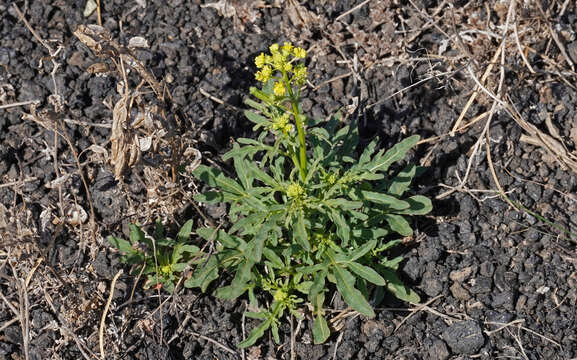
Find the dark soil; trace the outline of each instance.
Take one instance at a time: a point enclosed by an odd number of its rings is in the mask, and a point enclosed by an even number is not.
[[[355,105],[364,144],[376,136],[385,148],[414,133],[433,140],[421,144],[410,159],[428,167],[416,190],[434,199],[434,213],[414,222],[419,234],[406,249],[400,275],[420,294],[424,305],[409,305],[387,297],[373,320],[349,313],[325,345],[312,345],[311,321],[302,321],[293,350],[296,359],[570,359],[577,358],[577,256],[569,232],[577,233],[577,174],[538,146],[520,140],[524,131],[502,107],[492,117],[489,136],[490,153],[496,176],[510,198],[530,211],[517,210],[499,196],[483,143],[472,162],[467,184],[448,196],[440,196],[464,178],[472,150],[486,123],[486,116],[466,131],[448,135],[476,86],[466,66],[481,77],[502,39],[467,30],[475,29],[500,35],[506,20],[508,3],[456,1],[454,11],[439,1],[372,1],[339,18],[362,1],[307,1],[297,16],[293,1],[256,2],[230,1],[237,14],[229,17],[199,0],[162,2],[102,0],[102,24],[121,45],[138,35],[146,39],[151,47],[135,53],[156,78],[163,79],[184,119],[178,134],[202,151],[204,163],[222,163],[217,156],[230,147],[231,139],[253,135],[241,111],[250,86],[255,86],[253,58],[272,43],[289,40],[310,50],[310,83],[303,109],[317,119]],[[256,323],[242,317],[248,299],[228,302],[185,288],[174,295],[143,289],[105,239],[109,234],[126,235],[129,222],[150,225],[158,216],[171,227],[193,218],[199,227],[204,223],[188,197],[197,187],[187,175],[171,182],[169,166],[148,154],[118,182],[107,159],[93,144],[109,150],[111,106],[118,98],[119,76],[88,74],[87,67],[101,61],[72,34],[80,24],[96,24],[97,14],[84,18],[85,1],[29,1],[17,3],[33,29],[59,53],[53,59],[59,66],[55,73],[47,49],[35,39],[9,2],[0,0],[0,105],[37,100],[36,104],[0,109],[0,343],[0,359],[67,359],[100,358],[98,329],[114,275],[124,269],[117,282],[104,329],[106,358],[141,359],[290,359],[290,321],[281,326],[282,346],[275,345],[267,336],[243,353],[235,346]],[[524,120],[546,133],[553,123],[570,154],[576,155],[577,129],[577,78],[563,53],[577,61],[575,4],[548,4],[545,18],[567,47],[561,51],[543,23],[536,28],[541,11],[517,3],[517,25],[522,40],[537,52],[525,51],[534,73],[528,70],[513,41],[507,46],[504,89]],[[462,125],[491,108],[493,100],[482,92],[469,109]],[[90,219],[90,202],[94,209],[94,224],[70,222],[70,209],[82,208]],[[489,79],[490,89],[496,91],[500,73],[497,65]],[[203,208],[204,213],[220,221],[222,207]],[[429,26],[424,13],[439,18],[437,26]],[[332,306],[343,311],[342,301],[335,299]],[[64,105],[54,103],[54,94],[60,95]],[[154,102],[150,95],[143,95],[144,101]],[[458,42],[454,28],[461,32]]]

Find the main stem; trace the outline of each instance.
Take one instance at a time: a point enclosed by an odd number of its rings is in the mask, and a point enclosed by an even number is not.
[[[298,99],[294,95],[292,88],[289,83],[287,74],[283,72],[283,79],[286,87],[288,91],[297,129],[298,138],[299,140],[300,174],[303,182],[305,181],[307,174],[307,168],[306,147],[304,126],[299,109],[298,104]]]

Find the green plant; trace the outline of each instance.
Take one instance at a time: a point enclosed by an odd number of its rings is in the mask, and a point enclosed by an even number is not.
[[[147,275],[147,280],[143,288],[160,287],[172,293],[181,274],[185,269],[200,253],[200,249],[196,246],[187,243],[191,233],[193,221],[187,221],[182,227],[174,240],[165,236],[164,228],[161,222],[157,220],[152,237],[146,234],[135,224],[130,225],[129,241],[112,236],[108,237],[109,242],[122,253],[121,261],[129,264],[142,265],[133,268],[132,275]]]
[[[420,195],[407,196],[413,177],[420,171],[416,165],[408,165],[393,177],[389,177],[389,166],[403,159],[407,151],[417,144],[419,136],[411,136],[386,151],[377,149],[377,141],[371,142],[357,159],[354,155],[358,140],[358,131],[355,123],[343,126],[338,115],[323,123],[306,117],[302,112],[300,88],[306,80],[307,69],[300,60],[306,57],[306,51],[286,43],[281,47],[277,44],[270,46],[270,54],[260,54],[255,61],[258,68],[256,79],[264,84],[262,89],[251,88],[251,94],[260,101],[248,100],[247,104],[261,113],[247,111],[246,116],[260,132],[256,140],[241,138],[222,159],[232,159],[238,181],[226,176],[220,170],[200,165],[193,174],[214,190],[196,196],[196,200],[205,203],[229,203],[229,218],[233,225],[228,230],[201,228],[197,232],[202,238],[215,243],[215,250],[184,284],[188,287],[201,287],[203,292],[222,270],[235,274],[230,284],[217,290],[215,295],[224,299],[234,299],[247,292],[253,309],[260,309],[245,314],[262,321],[239,346],[249,347],[270,328],[275,341],[279,342],[278,326],[280,318],[287,312],[301,319],[305,301],[312,304],[314,321],[313,332],[315,344],[324,342],[330,333],[323,309],[329,290],[334,287],[351,308],[369,317],[375,315],[368,299],[382,297],[383,287],[400,299],[411,302],[420,302],[418,295],[403,284],[395,274],[402,257],[387,258],[387,251],[403,241],[399,238],[411,236],[413,231],[405,215],[424,215],[432,209],[430,199]],[[267,292],[266,307],[259,304],[255,295],[256,290]]]

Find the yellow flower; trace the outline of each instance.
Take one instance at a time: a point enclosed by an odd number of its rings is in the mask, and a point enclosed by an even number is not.
[[[255,63],[256,67],[260,69],[261,68],[265,65],[266,62],[266,58],[264,53],[261,53],[260,55],[255,58]]]
[[[302,84],[306,83],[307,73],[307,69],[304,65],[300,64],[295,67],[294,72],[294,77],[297,83]]]
[[[288,185],[286,190],[287,196],[292,198],[301,197],[305,192],[304,188],[299,184],[297,183],[293,183],[289,185]]]
[[[285,42],[282,48],[282,50],[283,54],[288,56],[292,51],[294,47],[293,46],[290,42]]]
[[[276,52],[278,53],[274,53],[272,57],[272,63],[275,69],[282,71],[283,68],[286,61],[286,57],[282,55],[283,54]]]
[[[283,67],[284,71],[288,72],[292,70],[292,64],[288,63],[285,63]]]
[[[273,90],[274,94],[278,96],[282,96],[284,95],[286,90],[284,84],[281,82],[276,82],[273,88]]]
[[[298,47],[297,47],[293,49],[293,55],[297,58],[305,58],[307,54],[306,50],[302,48]]]
[[[255,78],[256,80],[264,83],[268,81],[272,76],[272,69],[270,66],[266,65],[261,69],[263,70],[259,71],[255,74]]]
[[[269,48],[270,52],[274,55],[274,54],[278,53],[279,49],[279,45],[275,43],[276,44],[272,44]]]

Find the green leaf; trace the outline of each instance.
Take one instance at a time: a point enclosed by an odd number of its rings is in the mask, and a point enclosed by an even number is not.
[[[181,272],[185,270],[188,265],[187,263],[176,263],[171,266],[171,270],[174,272]]]
[[[118,249],[121,253],[127,254],[135,252],[135,250],[128,241],[120,238],[117,238],[113,236],[108,236],[108,240],[111,244],[113,246]]]
[[[217,297],[224,300],[232,300],[237,298],[243,294],[247,289],[244,285],[231,284],[231,285],[226,286],[220,288],[216,290],[215,295]]]
[[[429,213],[432,209],[432,203],[430,199],[424,196],[420,195],[416,195],[405,199],[406,202],[410,205],[408,209],[405,209],[401,211],[394,211],[398,214],[415,215],[424,215]]]
[[[213,241],[217,239],[218,237],[218,230],[208,227],[204,228],[200,228],[196,230],[197,234],[203,238],[208,241]]]
[[[369,267],[355,262],[351,262],[347,264],[347,268],[354,272],[356,274],[368,281],[376,285],[381,286],[385,286],[385,279],[376,272],[376,271]]]
[[[192,288],[197,287],[201,288],[202,293],[203,291],[204,293],[212,281],[218,278],[218,262],[215,256],[210,256],[206,262],[203,267],[197,267],[191,277],[185,281],[184,286],[188,288]]]
[[[389,209],[396,210],[401,210],[408,209],[410,205],[409,203],[398,199],[393,196],[382,193],[362,190],[361,192],[365,200],[378,204],[386,205]]]
[[[323,201],[324,204],[329,207],[333,208],[338,207],[344,210],[357,209],[361,207],[362,207],[363,203],[358,201],[352,201],[342,198],[336,198],[334,199],[330,199]]]
[[[227,177],[220,171],[216,169],[204,165],[200,165],[191,173],[196,177],[204,182],[211,187],[218,188],[236,194],[242,195],[244,192],[242,186],[231,179]]]
[[[246,348],[253,345],[257,340],[263,336],[265,331],[268,330],[271,325],[273,320],[270,318],[260,324],[257,328],[253,329],[247,338],[236,346],[240,348]]]
[[[376,239],[369,241],[364,244],[350,253],[348,257],[348,261],[354,261],[360,258],[370,251],[375,247],[377,243]]]
[[[400,160],[404,158],[408,150],[409,150],[417,144],[420,138],[417,134],[403,140],[395,145],[384,154],[384,156],[376,156],[376,159],[371,164],[370,168],[368,169],[370,172],[381,171],[383,172],[387,170],[391,164]]]
[[[263,255],[267,258],[265,259],[269,260],[274,267],[280,269],[284,267],[284,264],[281,258],[271,249],[267,247],[266,246],[263,250]]]
[[[311,249],[306,228],[303,210],[298,212],[294,232],[294,236],[297,243],[307,251],[310,251]]]
[[[340,212],[336,211],[331,211],[331,217],[333,221],[337,228],[337,234],[343,241],[341,246],[348,246],[350,238],[350,228],[344,217],[342,216]]]
[[[372,155],[374,154],[377,143],[377,141],[373,139],[365,149],[359,159],[358,164],[362,165],[369,162]]]
[[[396,175],[396,177],[391,180],[391,184],[388,190],[391,195],[400,196],[404,194],[408,189],[414,177],[416,172],[417,166],[413,164],[409,164],[411,165],[406,166],[403,170]]]
[[[275,189],[280,187],[280,184],[272,177],[265,172],[258,168],[256,164],[248,162],[246,163],[252,176],[261,181],[265,184]]]
[[[270,122],[266,117],[259,115],[251,111],[246,110],[244,113],[248,120],[258,125],[264,125],[262,126],[269,124]],[[254,103],[257,104],[259,103]]]
[[[192,231],[193,222],[192,220],[188,220],[181,228],[177,235],[177,241],[179,241],[184,242],[188,240]]]
[[[386,288],[396,297],[401,300],[412,303],[420,303],[420,298],[418,294],[408,287],[404,285],[394,272],[385,269],[383,272],[383,276],[386,281]]]
[[[296,285],[296,289],[304,294],[308,294],[310,291],[311,286],[313,285],[313,281],[303,281],[305,282],[300,282],[300,283]]]
[[[245,312],[244,311],[244,315],[249,318],[255,319],[264,320],[267,318],[267,314],[264,312],[247,312],[249,311]]]
[[[252,179],[249,178],[247,168],[247,161],[243,157],[239,156],[234,156],[234,165],[237,176],[244,188],[248,190],[252,187]],[[240,149],[238,143],[233,144],[233,149]]]
[[[238,201],[241,197],[241,196],[222,191],[209,191],[199,194],[193,195],[193,199],[198,202],[211,204],[224,202],[228,202],[230,203]]]
[[[336,285],[338,290],[347,304],[357,311],[371,318],[375,316],[375,314],[372,308],[360,291],[354,287],[354,276],[350,274],[347,270],[337,265],[333,267],[333,274],[336,280]]]
[[[265,240],[266,240],[271,229],[269,224],[267,223],[262,225],[260,229],[257,233],[252,242],[254,242],[254,246],[252,250],[252,260],[255,262],[260,262],[265,244]]]
[[[385,218],[388,224],[392,230],[404,236],[412,236],[413,232],[409,224],[405,218],[400,215],[390,214],[384,214]]]
[[[314,344],[322,344],[327,340],[330,335],[330,330],[327,323],[326,319],[323,315],[319,314],[319,315],[315,316],[314,320],[313,329],[313,334]]]
[[[140,229],[140,227],[135,224],[130,224],[129,227],[129,234],[130,242],[132,245],[136,245],[141,242],[149,243],[145,241],[146,237],[144,232]]]

